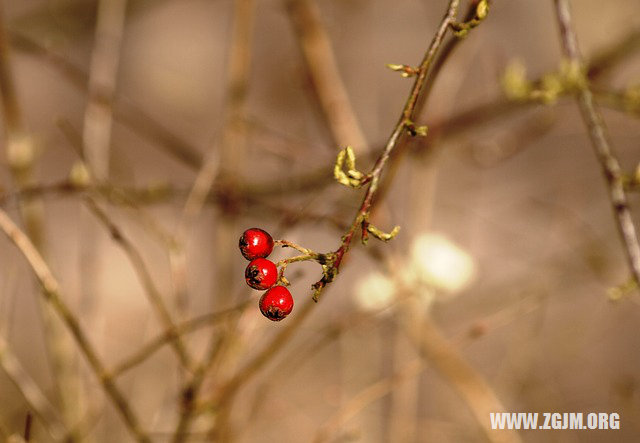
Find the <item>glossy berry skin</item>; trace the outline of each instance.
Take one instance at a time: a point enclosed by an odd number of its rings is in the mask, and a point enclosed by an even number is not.
[[[253,260],[257,258],[263,258],[269,256],[273,249],[274,243],[273,239],[270,234],[263,230],[258,228],[250,228],[245,231],[239,240],[239,247],[242,254],[247,260]]]
[[[293,308],[294,303],[292,295],[286,287],[282,286],[274,286],[263,294],[259,301],[259,306],[262,314],[270,320],[275,321],[280,321],[290,314]]]
[[[245,278],[248,285],[254,289],[259,290],[263,290],[271,288],[276,282],[278,277],[278,273],[276,265],[268,259],[262,258],[257,258],[249,263],[245,271]]]

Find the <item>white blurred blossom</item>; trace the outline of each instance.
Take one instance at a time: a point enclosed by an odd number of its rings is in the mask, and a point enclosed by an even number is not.
[[[451,294],[458,292],[468,285],[475,274],[475,264],[473,259],[467,252],[443,235],[435,233],[425,233],[416,237],[412,244],[410,260],[405,277],[405,282],[412,285],[424,285],[443,292]]]
[[[367,312],[381,311],[387,308],[392,304],[395,294],[395,286],[393,280],[378,272],[372,272],[358,281],[355,286],[354,294],[354,299],[357,306],[360,310]]]

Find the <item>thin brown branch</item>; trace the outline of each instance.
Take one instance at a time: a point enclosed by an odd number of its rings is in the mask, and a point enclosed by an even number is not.
[[[421,309],[409,304],[406,309],[407,319],[402,323],[408,336],[420,353],[444,379],[448,381],[466,403],[484,434],[491,443],[518,443],[522,441],[515,431],[492,429],[489,423],[490,413],[500,412],[505,410],[492,388],[478,372],[463,359],[451,344],[440,332],[428,315],[419,314]]]
[[[157,317],[165,330],[171,337],[171,343],[182,365],[190,371],[193,367],[193,359],[181,338],[176,326],[159,290],[156,285],[147,267],[141,254],[132,242],[126,237],[122,231],[98,205],[92,198],[85,198],[85,202],[88,208],[110,233],[111,237],[127,256],[144,289],[150,304],[154,309]]]
[[[45,429],[54,440],[60,440],[67,432],[57,413],[56,409],[49,401],[33,379],[29,375],[22,366],[19,361],[10,349],[4,339],[0,337],[0,365],[11,381],[17,388],[20,392],[31,410],[37,415]]]
[[[333,253],[333,259],[324,274],[323,278],[314,285],[314,300],[317,300],[326,285],[332,281],[338,273],[344,256],[349,251],[354,236],[358,228],[362,228],[363,235],[366,231],[368,224],[367,218],[374,204],[374,199],[378,191],[381,177],[392,152],[399,144],[403,136],[407,131],[413,134],[416,106],[420,96],[427,83],[431,66],[443,42],[446,32],[455,21],[460,0],[451,0],[435,35],[422,61],[417,69],[418,73],[400,117],[383,150],[369,174],[370,181],[361,205],[354,218],[350,228],[342,238],[341,246]]]
[[[19,101],[13,74],[3,7],[0,3],[0,94],[2,102],[5,141],[7,161],[13,181],[19,191],[37,185],[34,170],[37,157],[33,138],[28,130]],[[52,367],[55,393],[60,401],[60,407],[67,425],[75,419],[77,410],[75,406],[78,402],[78,385],[74,365],[73,347],[68,337],[64,335],[64,327],[55,317],[43,299],[38,299],[41,317],[45,332],[46,351]],[[36,196],[27,196],[18,200],[19,213],[27,235],[37,250],[42,254],[46,254],[44,223],[44,209],[41,199]]]
[[[364,153],[369,151],[369,147],[351,104],[347,91],[339,71],[339,66],[331,46],[330,40],[320,16],[320,12],[315,0],[285,0],[285,6],[297,35],[310,77],[324,116],[330,128],[335,144],[342,147],[349,145],[353,146]]]
[[[640,246],[624,187],[623,174],[618,160],[614,154],[607,133],[606,125],[594,103],[593,95],[586,81],[577,83],[577,101],[584,121],[587,127],[592,144],[606,180],[610,199],[616,220],[617,227],[622,240],[630,269],[636,283],[640,285]],[[554,0],[556,17],[560,30],[561,42],[564,55],[575,67],[578,72],[583,72],[585,65],[580,54],[577,38],[573,27],[569,4],[568,0]]]
[[[509,101],[502,95],[493,100],[477,105],[435,122],[430,125],[430,134],[437,137],[427,137],[421,145],[421,149],[425,149],[432,145],[434,141],[443,138],[463,134],[482,125],[486,125],[498,119],[510,116],[517,110],[529,108],[532,103],[527,101]],[[625,61],[629,60],[640,48],[640,30],[635,30],[603,49],[594,56],[588,65],[586,75],[590,81],[595,82],[599,80]],[[531,82],[537,85],[542,79],[538,78]]]
[[[0,209],[0,229],[18,249],[28,262],[41,285],[43,290],[41,294],[59,316],[73,337],[77,345],[89,364],[93,372],[122,418],[128,430],[138,442],[150,442],[148,435],[140,426],[139,421],[131,408],[129,403],[119,389],[111,376],[106,370],[98,354],[86,335],[77,318],[63,300],[59,284],[46,263],[36,248],[26,235],[10,218],[4,210]]]
[[[200,410],[206,410],[212,407],[214,408],[221,407],[229,408],[239,388],[245,384],[254,376],[280,351],[293,335],[295,332],[313,310],[315,304],[310,300],[306,300],[305,304],[296,310],[296,314],[263,349],[241,368],[237,370],[229,380],[219,387],[216,393],[214,400],[201,406]]]
[[[98,5],[94,47],[92,52],[88,83],[88,101],[84,117],[83,140],[84,157],[94,177],[101,181],[108,179],[111,135],[113,120],[113,113],[112,104],[115,96],[116,80],[120,57],[120,51],[126,15],[127,0],[99,0]]]
[[[129,128],[144,138],[152,142],[153,146],[161,149],[179,162],[192,169],[199,169],[203,163],[202,156],[197,148],[167,129],[166,125],[159,122],[152,117],[138,105],[128,98],[116,93],[113,105],[114,112],[113,116],[114,120]],[[15,31],[10,33],[10,44],[17,50],[35,56],[48,63],[56,69],[75,87],[82,91],[87,91],[89,78],[88,74],[51,48],[22,33]]]
[[[228,65],[224,122],[220,143],[211,147],[206,160],[199,172],[185,204],[177,230],[179,239],[184,239],[187,227],[200,213],[217,179],[227,187],[229,193],[235,194],[238,187],[237,173],[246,149],[246,98],[248,93],[252,56],[252,41],[256,9],[255,0],[234,0],[234,16]],[[182,408],[178,423],[172,441],[177,443],[186,440],[196,411],[196,405],[205,379],[210,370],[215,371],[224,363],[230,360],[228,350],[237,330],[239,315],[225,317],[226,321],[215,336],[211,337],[207,355],[184,386]],[[215,262],[217,267],[216,282],[217,301],[227,297],[232,288],[233,260],[228,252],[236,247],[235,220],[238,212],[234,207],[223,207],[215,228]],[[186,275],[186,255],[183,247],[172,252],[172,271],[176,288],[177,300],[182,307],[186,306],[187,298]]]
[[[225,336],[221,334],[211,340],[207,351],[207,355],[198,367],[191,378],[185,385],[182,390],[181,412],[177,426],[171,441],[174,443],[178,443],[187,439],[191,423],[195,417],[197,400],[208,371],[216,358],[220,353],[224,345]]]
[[[424,369],[424,363],[421,358],[406,365],[403,369],[392,375],[384,378],[373,383],[366,387],[356,394],[345,404],[325,421],[318,431],[316,436],[314,442],[319,443],[335,440],[337,430],[347,422],[353,418],[366,407],[388,394],[400,384],[418,375]]]
[[[139,348],[136,352],[124,359],[111,370],[111,374],[115,378],[145,361],[149,357],[165,345],[174,341],[175,336],[183,336],[188,333],[196,331],[204,327],[212,326],[216,323],[222,320],[231,314],[242,310],[247,306],[248,302],[244,302],[237,306],[217,312],[205,314],[185,321],[177,325],[174,330],[166,330],[158,336]]]

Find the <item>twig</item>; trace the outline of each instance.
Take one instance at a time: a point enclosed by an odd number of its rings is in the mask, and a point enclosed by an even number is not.
[[[127,0],[99,0],[98,5],[94,47],[92,52],[88,83],[88,102],[84,117],[83,140],[84,156],[94,177],[100,181],[108,180],[111,133],[113,121],[113,114],[112,105],[115,95],[116,79],[120,57],[120,50],[126,14]]]
[[[82,166],[86,167],[92,180],[100,182],[108,182],[110,174],[111,143],[113,123],[113,106],[116,88],[122,41],[126,18],[127,0],[98,0],[95,16],[96,20],[87,83],[87,100],[84,112],[80,149],[83,162]],[[98,284],[95,277],[102,264],[102,251],[105,246],[100,240],[99,233],[100,227],[91,222],[87,213],[83,211],[80,215],[80,240],[79,253],[81,258],[79,265],[80,303],[81,309],[80,314],[101,333],[103,324],[100,314],[101,310]],[[75,403],[74,422],[82,423],[78,416],[84,408],[80,401],[89,400],[91,396],[85,395]]]
[[[623,176],[618,160],[613,153],[606,131],[606,126],[594,103],[593,95],[586,81],[576,83],[578,104],[584,121],[588,129],[590,138],[608,185],[609,198],[613,208],[619,233],[623,242],[629,266],[636,283],[640,285],[640,247],[637,234],[629,208],[627,197],[624,189]],[[556,15],[560,31],[563,52],[578,72],[583,72],[585,66],[579,51],[577,38],[573,28],[568,0],[554,0]]]
[[[67,432],[64,425],[60,420],[56,409],[49,401],[35,382],[24,369],[3,338],[0,338],[0,365],[10,380],[18,389],[26,401],[30,408],[40,419],[43,425],[46,430],[54,440],[60,440]]]
[[[480,125],[486,125],[494,120],[512,115],[515,111],[528,107],[532,104],[527,101],[508,101],[503,95],[489,101],[458,112],[452,116],[437,121],[430,125],[430,134],[437,136],[424,139],[421,149],[426,149],[442,137],[456,136],[476,128]],[[621,63],[629,59],[640,47],[640,30],[635,30],[596,54],[587,68],[586,74],[588,79],[595,82],[608,74]],[[535,84],[540,82],[541,78],[531,81]]]
[[[157,121],[131,100],[116,93],[113,106],[114,112],[113,116],[114,120],[122,124],[152,142],[153,146],[162,149],[172,157],[184,165],[192,169],[199,169],[203,163],[202,156],[196,148],[166,128],[166,126]],[[48,46],[39,43],[35,40],[19,32],[11,32],[10,37],[12,46],[17,50],[36,56],[48,63],[56,69],[75,87],[81,90],[86,90],[89,77],[87,73]]]
[[[5,25],[4,9],[0,3],[0,95],[5,126],[4,131],[7,158],[12,178],[19,191],[37,185],[34,176],[34,167],[36,156],[33,140],[28,132],[19,103],[10,60],[8,34]],[[72,422],[76,414],[78,385],[74,371],[74,358],[70,342],[64,334],[62,325],[56,320],[55,316],[41,299],[38,299],[41,316],[45,332],[46,351],[52,367],[55,392],[59,400],[65,421]],[[44,218],[42,201],[36,196],[27,196],[18,201],[19,212],[27,234],[32,243],[41,253],[45,254]]]
[[[327,441],[332,441],[332,437],[340,427],[357,415],[360,411],[372,403],[388,394],[399,384],[409,379],[418,375],[424,368],[424,362],[419,359],[408,364],[401,370],[389,377],[384,378],[366,387],[356,394],[343,406],[322,424],[313,442],[319,443]]]
[[[225,336],[221,334],[211,340],[206,356],[182,390],[181,412],[177,426],[171,441],[177,443],[184,441],[187,437],[191,423],[195,417],[196,408],[198,397],[206,376],[207,372],[220,352],[224,344]]]
[[[212,408],[229,408],[239,388],[249,380],[275,355],[281,350],[299,327],[313,310],[314,304],[311,300],[307,300],[300,308],[296,310],[296,314],[262,350],[241,368],[235,372],[230,379],[220,386],[212,402],[205,403],[198,409],[205,410]]]
[[[205,163],[200,170],[185,204],[177,230],[179,239],[184,239],[186,228],[200,213],[217,178],[225,184],[228,193],[235,194],[238,181],[235,177],[246,147],[245,106],[248,88],[252,53],[252,41],[255,13],[255,0],[234,0],[234,17],[228,66],[224,125],[219,146],[212,146]],[[219,367],[221,362],[226,362],[227,348],[235,336],[239,316],[229,316],[216,337],[212,335],[207,355],[195,370],[194,374],[183,387],[183,402],[180,417],[172,441],[176,443],[184,441],[188,434],[191,423],[196,411],[196,406],[202,385],[210,369]],[[217,219],[215,234],[216,290],[218,297],[226,297],[231,291],[231,276],[233,272],[233,261],[229,253],[236,245],[235,226],[236,209],[223,207],[223,213]],[[178,303],[186,304],[186,258],[183,241],[183,248],[172,251],[172,270]]]
[[[23,437],[25,442],[29,442],[31,438],[31,433],[32,427],[33,417],[30,411],[28,411],[25,420],[25,424]]]
[[[341,146],[353,145],[364,153],[369,152],[369,147],[357,119],[340,73],[337,61],[333,52],[329,38],[320,18],[320,14],[315,0],[285,0],[286,9],[297,33],[308,71],[311,77],[324,116],[329,125],[335,144]]]
[[[176,325],[175,330],[166,330],[157,337],[141,347],[135,353],[124,359],[111,370],[111,374],[115,378],[146,360],[147,358],[166,344],[172,342],[176,336],[182,336],[185,334],[193,332],[203,327],[210,326],[223,319],[230,314],[243,309],[248,305],[248,300],[237,306],[220,311],[199,316]]]
[[[408,336],[420,353],[434,368],[442,377],[446,379],[459,394],[466,403],[483,432],[490,442],[497,443],[517,443],[522,442],[515,431],[503,430],[495,430],[490,427],[489,420],[489,413],[504,411],[503,406],[490,386],[478,372],[468,364],[442,335],[428,315],[421,315],[422,310],[408,303],[405,310],[408,319],[402,323]]]
[[[185,368],[189,370],[193,370],[193,360],[181,337],[161,294],[156,285],[139,251],[102,209],[98,205],[92,198],[85,198],[84,200],[88,208],[109,232],[112,238],[126,254],[144,289],[150,303],[167,334],[171,335],[171,343],[180,361]]]
[[[131,434],[140,442],[150,442],[148,435],[142,429],[137,418],[126,399],[116,385],[110,374],[106,370],[94,347],[90,343],[76,316],[72,312],[63,300],[60,291],[60,286],[46,263],[33,244],[20,228],[13,222],[4,210],[0,209],[0,228],[3,232],[19,250],[28,262],[35,274],[43,289],[42,294],[45,299],[57,313],[72,335],[80,350],[84,355],[96,377],[120,414]]]
[[[314,284],[314,300],[317,300],[326,285],[332,281],[338,273],[344,256],[350,248],[354,236],[358,228],[362,228],[363,236],[366,232],[368,224],[368,217],[374,203],[382,173],[391,154],[398,145],[405,132],[415,133],[415,127],[413,121],[416,105],[421,93],[427,82],[430,68],[443,41],[445,34],[455,20],[460,0],[451,0],[435,35],[420,65],[416,70],[417,76],[399,119],[382,152],[368,176],[370,177],[369,184],[361,205],[354,218],[350,228],[342,238],[342,242],[339,248],[332,253],[332,262],[328,265],[321,280]]]

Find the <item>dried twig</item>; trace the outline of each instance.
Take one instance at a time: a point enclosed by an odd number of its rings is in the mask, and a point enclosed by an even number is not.
[[[36,155],[33,139],[28,131],[19,102],[10,61],[10,48],[8,42],[8,33],[5,27],[4,9],[0,3],[0,95],[4,120],[4,133],[7,159],[13,181],[19,192],[23,190],[37,185],[34,175]],[[75,404],[79,402],[76,395],[78,390],[77,378],[73,366],[73,350],[69,340],[64,334],[64,327],[57,320],[46,304],[38,298],[41,317],[45,331],[46,350],[52,366],[54,389],[60,401],[60,406],[68,425],[77,417]],[[27,234],[33,244],[41,253],[45,255],[44,216],[42,202],[38,195],[32,196],[28,195],[18,201],[19,212]]]
[[[17,358],[9,348],[4,339],[0,338],[0,365],[11,381],[18,389],[26,401],[30,408],[40,419],[43,426],[49,434],[55,440],[61,440],[67,433],[63,423],[61,422],[55,407],[49,401],[35,382],[24,369]]]
[[[192,370],[193,366],[193,359],[189,351],[183,341],[159,290],[156,286],[140,252],[111,219],[104,210],[102,210],[94,200],[86,197],[85,202],[88,208],[105,227],[109,232],[112,238],[126,254],[143,287],[148,298],[149,302],[154,309],[159,320],[165,330],[165,333],[171,335],[171,343],[182,365],[188,370]]]
[[[338,429],[347,422],[356,416],[359,412],[372,403],[386,395],[394,389],[401,383],[418,375],[424,369],[424,362],[420,359],[409,363],[401,370],[391,376],[384,378],[373,383],[366,387],[356,394],[343,406],[325,421],[317,433],[314,442],[319,443],[327,441],[332,441]]]
[[[188,196],[177,230],[179,239],[184,239],[187,226],[199,215],[217,177],[224,182],[229,192],[233,194],[238,185],[235,174],[244,155],[246,142],[245,113],[245,105],[249,82],[253,28],[255,15],[255,0],[235,0],[234,5],[234,19],[230,49],[226,90],[227,95],[223,130],[219,146],[212,146]],[[229,344],[236,334],[238,316],[229,316],[217,336],[212,336],[206,358],[198,365],[193,375],[185,384],[182,391],[183,402],[180,417],[172,441],[177,443],[184,441],[187,437],[192,420],[195,415],[198,397],[207,374],[212,367],[220,367],[218,363],[227,361],[227,352]],[[217,266],[216,285],[218,297],[225,296],[231,292],[231,276],[233,272],[233,261],[229,253],[236,245],[234,232],[236,210],[222,207],[224,213],[217,220],[215,233],[216,251],[215,261]],[[179,306],[185,307],[187,294],[186,281],[186,257],[184,247],[172,251],[172,271]]]
[[[428,315],[422,315],[419,307],[407,304],[405,311],[408,318],[402,323],[408,336],[413,342],[420,353],[434,368],[442,377],[446,379],[459,394],[466,403],[483,432],[491,443],[517,443],[521,441],[516,431],[502,430],[495,430],[490,427],[488,415],[492,412],[500,412],[505,410],[491,387],[477,371],[467,363],[443,336]]]
[[[413,68],[416,78],[413,85],[400,117],[383,150],[370,173],[366,176],[368,187],[360,207],[357,212],[349,229],[342,238],[341,246],[330,254],[330,263],[326,266],[322,280],[314,284],[314,300],[317,300],[326,285],[332,281],[338,273],[344,256],[350,249],[353,238],[360,227],[364,237],[369,227],[368,218],[378,191],[381,177],[392,152],[397,147],[405,132],[414,135],[423,135],[424,129],[416,127],[413,120],[419,98],[429,78],[430,68],[442,44],[447,31],[455,21],[460,0],[451,0],[435,35],[421,63],[418,68]],[[390,237],[387,233],[386,237]]]
[[[234,374],[228,381],[218,388],[214,400],[204,404],[199,408],[204,411],[213,408],[224,408],[229,409],[239,388],[242,386],[254,376],[268,363],[275,354],[280,351],[293,335],[299,326],[313,310],[314,304],[311,300],[307,300],[296,312],[296,314],[262,350],[241,368],[237,370]]]
[[[220,311],[199,316],[176,325],[175,329],[167,330],[141,347],[131,355],[124,359],[111,370],[111,374],[115,378],[143,362],[163,346],[174,341],[175,337],[190,333],[204,327],[211,326],[227,317],[229,315],[242,310],[247,306],[248,300],[237,306]]]
[[[169,155],[184,165],[192,169],[199,169],[203,162],[202,157],[197,148],[172,132],[164,125],[156,120],[130,99],[116,93],[113,99],[114,120],[133,130],[141,136],[152,142],[153,146],[162,149]],[[89,75],[82,69],[73,64],[61,54],[57,52],[49,46],[38,42],[34,39],[22,33],[15,31],[10,34],[11,45],[17,50],[38,57],[55,68],[75,87],[81,90],[86,90],[89,79]]]
[[[629,208],[628,202],[623,183],[623,176],[618,160],[614,154],[607,135],[606,125],[594,103],[593,95],[587,81],[584,79],[575,83],[578,104],[584,121],[589,131],[589,136],[607,182],[609,196],[617,223],[617,227],[622,240],[631,272],[636,283],[640,286],[640,247],[636,230]],[[560,31],[563,53],[574,67],[579,76],[584,72],[585,66],[579,51],[577,39],[573,26],[568,0],[554,0],[556,15]]]
[[[26,235],[10,218],[4,210],[0,209],[0,228],[3,232],[19,250],[28,262],[35,274],[43,289],[42,294],[45,299],[59,316],[72,335],[78,347],[88,362],[94,374],[120,414],[131,434],[140,442],[150,442],[148,435],[139,425],[139,421],[131,408],[129,403],[116,385],[112,377],[106,370],[94,347],[89,341],[77,318],[68,307],[61,296],[59,283],[38,251]]]
[[[317,95],[323,114],[329,126],[336,145],[341,146],[353,145],[364,153],[369,152],[369,147],[357,119],[340,73],[326,30],[321,21],[320,14],[315,0],[286,0],[285,5],[298,37],[306,63],[306,67],[312,79],[314,90]]]
[[[88,102],[84,117],[83,140],[84,157],[94,177],[100,181],[108,180],[111,135],[113,120],[113,113],[112,104],[115,96],[116,80],[120,57],[120,51],[126,14],[127,0],[100,0],[98,6],[96,30],[88,81]]]

